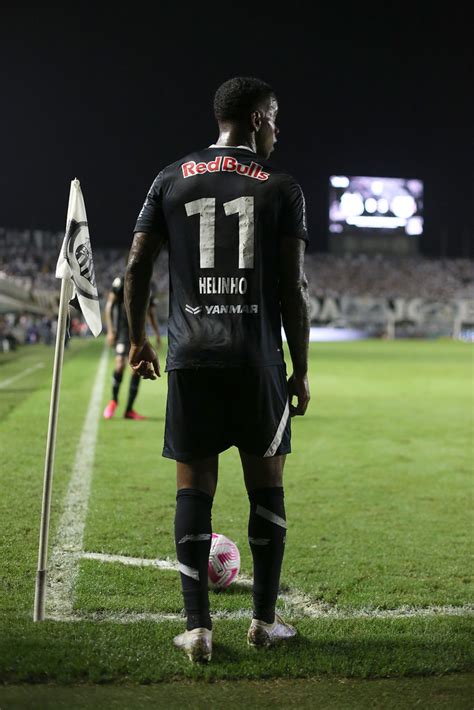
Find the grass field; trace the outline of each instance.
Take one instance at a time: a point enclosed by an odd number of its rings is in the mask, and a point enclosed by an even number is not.
[[[193,668],[171,645],[172,636],[183,628],[179,581],[173,567],[174,463],[161,457],[166,381],[143,382],[136,408],[150,418],[145,422],[100,418],[109,395],[112,357],[105,356],[101,339],[96,342],[72,342],[65,358],[57,447],[50,543],[53,588],[49,596],[48,621],[34,625],[32,617],[45,442],[50,394],[52,349],[37,345],[0,357],[1,531],[0,680],[6,683],[151,682],[181,679],[356,678],[396,678],[466,671],[472,669],[472,585],[470,567],[473,446],[472,350],[467,344],[450,342],[361,342],[350,344],[313,344],[311,351],[312,400],[307,415],[293,422],[293,454],[288,457],[285,482],[288,534],[282,582],[281,610],[298,626],[299,636],[291,646],[258,655],[245,646],[251,602],[249,586],[243,583],[210,598],[216,614],[214,659],[208,668]],[[241,550],[243,576],[251,576],[250,554],[246,540],[248,506],[236,451],[230,450],[221,456],[220,481],[213,509],[213,528],[235,540]],[[126,400],[127,376],[122,387],[122,406]],[[161,568],[146,561],[161,559]],[[75,489],[67,489],[72,476]]]

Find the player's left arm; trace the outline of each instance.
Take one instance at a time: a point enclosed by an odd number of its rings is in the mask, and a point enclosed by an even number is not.
[[[304,258],[308,237],[304,196],[300,186],[288,175],[281,186],[280,241],[280,270],[279,277],[281,313],[293,367],[293,372],[288,381],[288,389],[290,400],[290,416],[305,414],[310,398],[310,392],[308,378],[308,356],[310,320],[308,282],[304,270]],[[294,395],[297,399],[297,406],[292,405]]]
[[[146,336],[146,319],[150,295],[150,285],[153,269],[153,264],[166,240],[165,236],[154,232],[136,232],[132,243],[125,275],[125,296],[124,300],[128,318],[131,344],[129,356],[129,362],[133,371],[146,379],[156,379],[160,374],[159,361],[156,353],[153,349]]]

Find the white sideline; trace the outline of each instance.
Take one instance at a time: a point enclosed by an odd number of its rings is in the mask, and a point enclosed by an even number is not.
[[[147,566],[177,572],[178,563],[170,559],[150,559],[83,551],[83,540],[90,490],[98,428],[108,356],[108,351],[104,350],[101,357],[78,447],[73,471],[66,495],[63,512],[59,522],[51,557],[46,604],[46,615],[50,620],[73,622],[85,621],[118,623],[161,622],[183,620],[183,614],[141,612],[73,612],[75,586],[81,559],[95,560],[102,563],[117,563],[132,566],[143,567]],[[313,600],[307,595],[297,590],[287,590],[280,595],[281,611],[293,619],[329,618],[333,619],[430,617],[439,616],[469,616],[474,614],[474,605],[414,607],[405,606],[395,609],[364,608],[360,609],[346,609]],[[232,611],[214,611],[212,617],[218,619],[237,619],[250,618],[252,612],[249,608]],[[253,581],[244,575],[239,575],[236,585],[250,589]]]
[[[99,417],[101,409],[108,355],[108,350],[104,349],[99,364],[80,439],[77,448],[74,466],[65,499],[63,511],[59,522],[50,562],[48,576],[48,588],[46,602],[46,614],[49,618],[58,614],[68,616],[73,612],[73,598],[79,563],[78,553],[82,552],[84,531],[87,513],[94,459]]]
[[[41,362],[42,363],[37,363],[29,368],[26,369],[16,375],[9,378],[0,382],[0,390],[5,388],[17,380],[22,378],[26,376],[32,372],[45,366],[45,363]]]

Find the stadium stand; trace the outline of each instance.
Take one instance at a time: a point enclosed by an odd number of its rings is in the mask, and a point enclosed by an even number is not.
[[[347,296],[397,298],[419,298],[445,300],[464,298],[474,298],[474,263],[468,259],[436,259],[421,257],[398,257],[357,255],[338,256],[325,253],[308,253],[306,257],[306,269],[309,280],[311,295],[318,297],[329,296],[336,297]],[[63,235],[45,232],[4,230],[0,229],[0,277],[6,278],[29,290],[58,290],[58,283],[54,273],[57,259]],[[124,269],[126,249],[104,249],[95,247],[93,252],[96,277],[101,295],[106,294],[114,277]],[[164,293],[168,286],[167,260],[165,254],[159,259],[155,272],[158,290]],[[47,235],[48,239],[38,240],[34,235]]]
[[[340,256],[324,253],[307,253],[306,268],[313,307],[312,318],[315,323],[332,323],[338,327],[362,326],[364,319],[369,324],[416,322],[418,335],[427,324],[426,335],[459,333],[465,323],[474,324],[474,263],[468,259],[436,259],[420,256],[352,255]],[[13,290],[19,303],[30,303],[22,310],[31,316],[36,313],[37,320],[54,313],[57,307],[58,281],[55,277],[55,269],[63,234],[36,230],[12,230],[0,229],[0,312],[7,313]],[[127,249],[108,249],[94,247],[93,254],[96,277],[100,297],[103,303],[114,278],[124,271]],[[158,304],[158,317],[163,323],[167,317],[168,269],[166,251],[160,257],[155,267],[154,278],[160,298]],[[17,313],[23,309],[10,309]]]

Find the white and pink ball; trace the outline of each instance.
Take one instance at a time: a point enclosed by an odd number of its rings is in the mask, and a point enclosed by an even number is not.
[[[232,540],[221,534],[213,533],[212,538],[208,566],[208,575],[209,587],[213,589],[224,589],[234,582],[240,570],[240,554],[237,546]]]

